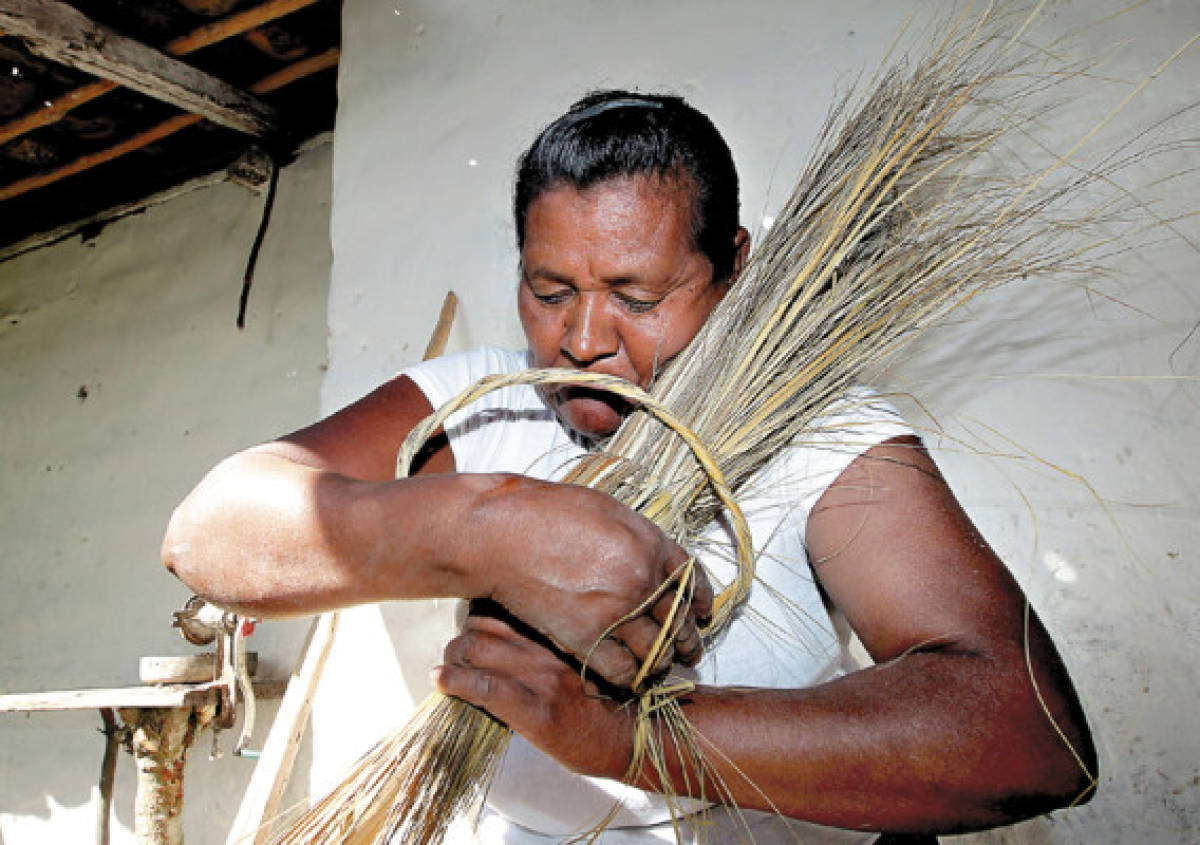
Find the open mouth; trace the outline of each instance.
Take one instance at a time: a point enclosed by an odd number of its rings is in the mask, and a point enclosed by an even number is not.
[[[616,394],[598,388],[581,385],[561,385],[555,387],[554,392],[555,396],[560,403],[565,403],[578,400],[586,400],[605,404],[623,417],[636,407],[624,398]]]
[[[589,440],[603,439],[615,432],[620,423],[636,406],[624,398],[610,392],[590,386],[551,384],[543,386],[548,403],[552,406],[563,423]]]

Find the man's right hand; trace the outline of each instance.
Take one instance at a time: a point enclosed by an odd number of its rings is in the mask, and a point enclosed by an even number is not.
[[[485,539],[487,595],[577,657],[612,684],[628,688],[651,651],[675,599],[675,585],[663,583],[677,579],[688,560],[688,554],[648,520],[601,492],[578,486],[537,481],[519,476],[505,476],[488,492],[480,495],[472,511],[470,536]],[[702,645],[697,627],[712,613],[713,591],[702,570],[696,566],[690,606],[672,623],[675,633],[653,670],[661,673],[674,661],[690,665],[699,659]]]

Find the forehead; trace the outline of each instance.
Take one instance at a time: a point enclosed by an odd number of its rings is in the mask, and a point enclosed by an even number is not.
[[[676,259],[696,252],[691,231],[693,193],[686,182],[649,175],[615,177],[581,189],[564,183],[543,192],[529,205],[522,258],[527,265],[541,261],[566,260],[587,255],[613,260],[646,261]]]

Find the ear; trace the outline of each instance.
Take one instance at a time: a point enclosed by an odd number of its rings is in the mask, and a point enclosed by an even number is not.
[[[730,278],[730,284],[734,283],[740,275],[745,265],[748,258],[750,246],[750,236],[747,230],[743,227],[739,227],[734,237],[735,249],[735,254],[732,272]]]

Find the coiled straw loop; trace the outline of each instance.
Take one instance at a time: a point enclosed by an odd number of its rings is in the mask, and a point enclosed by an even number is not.
[[[521,372],[484,377],[452,399],[414,427],[398,451],[396,466],[396,478],[407,478],[416,454],[433,433],[446,422],[452,414],[492,392],[504,387],[552,383],[582,385],[605,390],[639,406],[680,437],[689,448],[706,475],[714,494],[725,509],[733,530],[737,569],[735,578],[715,596],[711,619],[701,632],[705,636],[719,632],[730,619],[734,609],[746,598],[754,577],[754,554],[749,526],[722,473],[708,449],[690,429],[664,405],[635,384],[615,376],[561,368],[532,368]],[[673,629],[672,622],[683,603],[676,601],[651,654],[647,656],[638,674],[635,689],[651,671],[667,644],[667,633]],[[681,587],[677,594],[686,592],[682,587],[694,579],[690,569],[696,563],[692,557],[686,566],[690,571],[680,573]]]

